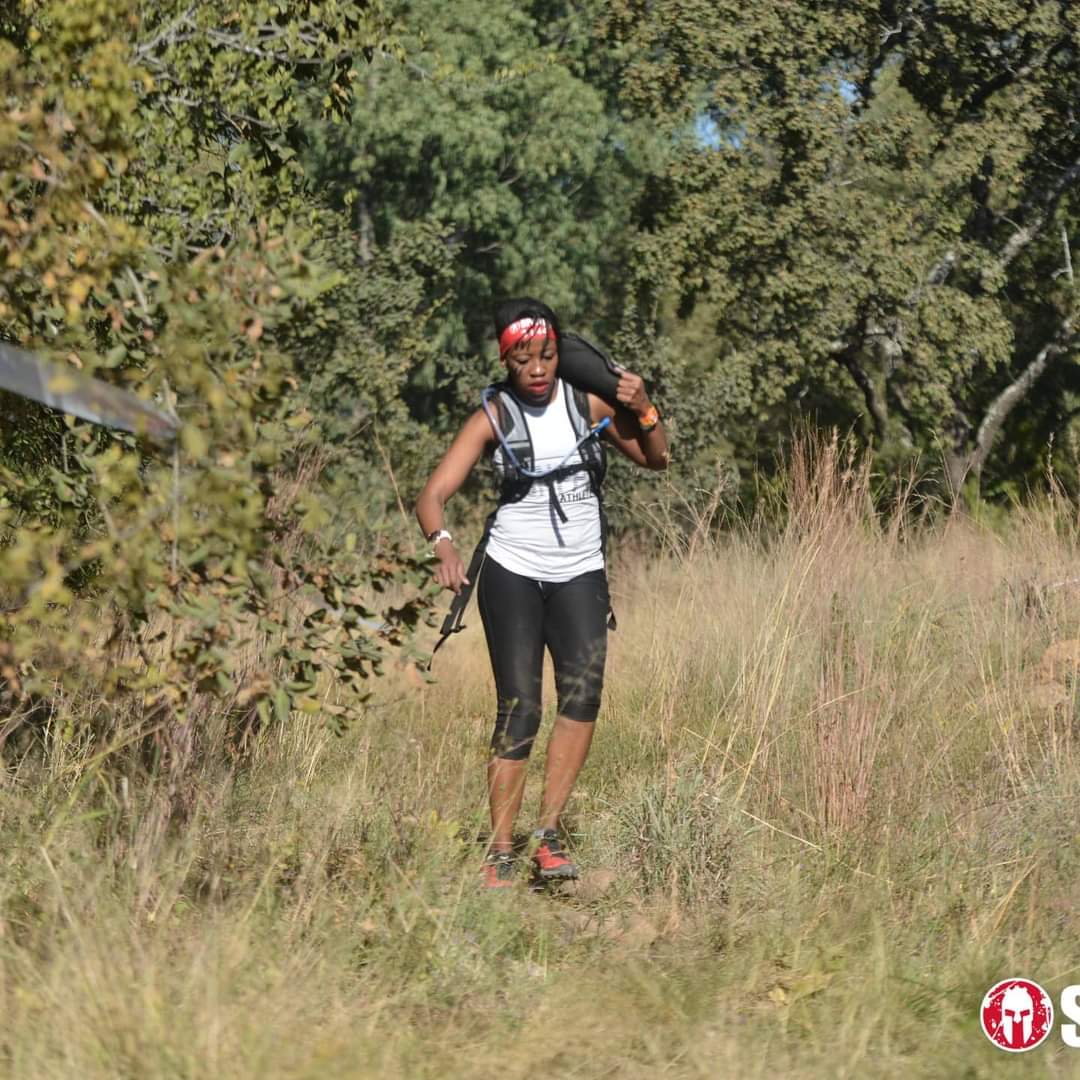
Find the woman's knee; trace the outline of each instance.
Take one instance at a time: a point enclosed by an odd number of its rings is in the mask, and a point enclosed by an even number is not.
[[[538,698],[534,699],[515,698],[511,699],[500,699],[491,745],[493,755],[508,760],[524,760],[528,757],[540,726],[541,714],[541,704]]]
[[[594,693],[575,693],[564,696],[560,696],[558,706],[558,715],[570,720],[586,723],[594,723],[598,716],[601,703],[601,695],[598,688]]]
[[[518,761],[528,760],[536,736],[523,737],[516,739],[504,732],[492,739],[492,756],[503,760]]]

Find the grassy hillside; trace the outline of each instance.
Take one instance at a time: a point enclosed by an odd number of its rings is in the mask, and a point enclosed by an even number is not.
[[[337,740],[313,716],[262,734],[248,763],[229,769],[226,754],[207,757],[185,826],[157,828],[155,792],[53,732],[9,773],[0,791],[4,873],[0,876],[0,1072],[17,1077],[492,1077],[964,1077],[1080,1075],[1080,1052],[1064,1050],[1057,1033],[1020,1063],[991,1047],[978,1028],[978,1002],[997,979],[1024,974],[1056,992],[1080,978],[1076,909],[1080,732],[1073,678],[1080,656],[1079,524],[1075,507],[1051,502],[993,532],[961,520],[923,531],[867,523],[865,478],[828,453],[794,470],[788,524],[776,534],[750,529],[648,561],[628,556],[612,574],[618,617],[600,729],[566,822],[584,880],[559,892],[478,891],[484,820],[483,768],[494,697],[478,624],[439,653],[434,686],[391,671],[362,723]]]

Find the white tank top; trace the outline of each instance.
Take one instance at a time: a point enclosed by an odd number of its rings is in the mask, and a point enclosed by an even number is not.
[[[541,581],[561,582],[604,567],[598,498],[592,490],[589,472],[583,470],[557,481],[535,480],[522,500],[500,506],[488,541],[487,556],[511,572]],[[521,405],[532,443],[535,469],[542,470],[557,467],[578,441],[565,402],[566,385],[559,379],[550,403],[541,407]],[[553,484],[555,497],[567,519],[562,522],[552,505],[550,489]],[[580,451],[576,451],[565,464],[570,465],[582,462]]]

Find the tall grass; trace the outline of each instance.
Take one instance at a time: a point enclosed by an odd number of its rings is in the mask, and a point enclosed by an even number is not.
[[[981,994],[1006,975],[1028,975],[1054,993],[1080,977],[1072,930],[1079,830],[1075,640],[1080,637],[1077,509],[1058,496],[1017,512],[995,532],[963,518],[919,527],[908,507],[886,522],[871,515],[867,469],[828,443],[793,457],[780,525],[737,528],[718,539],[703,532],[661,559],[625,558],[611,574],[621,628],[612,638],[607,693],[594,748],[566,817],[568,837],[586,875],[560,892],[480,892],[476,877],[485,825],[483,766],[495,698],[477,626],[439,653],[434,686],[391,671],[361,725],[337,740],[313,718],[258,733],[249,759],[233,765],[206,732],[189,815],[169,830],[150,820],[157,804],[151,784],[46,732],[43,750],[10,765],[0,796],[4,872],[0,879],[0,1073],[28,1077],[524,1077],[539,1072],[576,1077],[992,1076],[1018,1066],[978,1032]],[[1023,1060],[1024,1076],[1073,1076],[1080,1065],[1056,1036]],[[540,768],[531,775],[525,815],[535,812]]]

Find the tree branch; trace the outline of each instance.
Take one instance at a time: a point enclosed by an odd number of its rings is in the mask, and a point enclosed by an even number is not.
[[[918,428],[910,404],[903,389],[895,384],[887,385],[887,389],[896,405],[896,409],[903,421],[902,428],[901,442],[909,449],[913,447],[914,443],[911,433]]]
[[[996,269],[1004,271],[1027,245],[1038,237],[1048,222],[1052,220],[1062,196],[1080,180],[1080,156],[1037,196],[1030,197],[1020,209],[1019,216],[1023,216],[1034,210],[1036,216],[1025,225],[1017,230],[1005,245],[996,263]],[[957,263],[956,253],[949,249],[931,268],[924,280],[906,299],[904,305],[909,310],[913,310],[928,289],[943,285]],[[981,276],[984,283],[990,271],[984,271]]]
[[[1001,269],[1005,269],[1029,243],[1039,235],[1045,225],[1053,216],[1062,195],[1080,179],[1080,156],[1036,199],[1030,199],[1020,212],[1021,216],[1034,209],[1036,215],[1030,222],[1016,231],[1003,248],[997,264]]]
[[[1018,67],[1007,65],[1003,71],[988,80],[976,89],[967,101],[963,102],[957,113],[968,118],[977,113],[991,96],[1009,86],[1027,79],[1043,67],[1050,58],[1069,46],[1069,40],[1065,38],[1056,41],[1030,56]]]
[[[871,419],[875,437],[880,445],[885,441],[888,422],[887,406],[874,381],[857,358],[872,333],[869,319],[864,315],[854,341],[841,339],[831,342],[828,352],[840,365],[846,369],[863,394],[867,412]]]
[[[875,384],[864,368],[856,360],[851,350],[836,358],[846,368],[862,392],[867,410],[872,420],[875,437],[879,445],[885,442],[888,420],[887,407]]]
[[[873,87],[874,81],[894,51],[902,50],[910,41],[910,31],[915,22],[910,6],[905,13],[896,12],[896,5],[887,5],[887,9],[881,17],[896,22],[894,26],[884,25],[878,39],[878,46],[873,56],[867,64],[862,78],[856,81],[857,96],[853,109],[856,114],[863,113],[873,99]]]
[[[1074,317],[1070,315],[1062,321],[1050,341],[1045,344],[1012,383],[999,393],[986,410],[977,430],[974,448],[967,461],[965,472],[980,473],[995,439],[1011,411],[1022,401],[1053,359],[1071,350],[1077,344],[1077,335],[1073,333]]]
[[[136,59],[143,60],[149,57],[159,46],[167,42],[171,44],[175,42],[176,32],[183,26],[190,23],[191,18],[195,11],[195,5],[193,5],[150,41],[137,45],[133,51]]]

